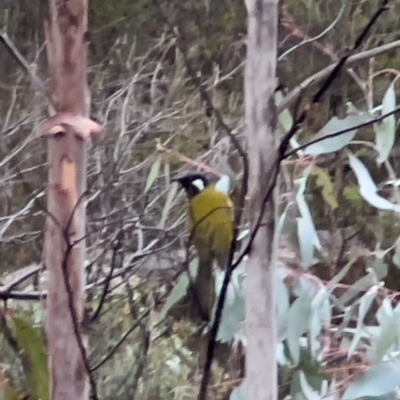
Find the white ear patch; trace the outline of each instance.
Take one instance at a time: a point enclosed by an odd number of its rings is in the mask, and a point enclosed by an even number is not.
[[[193,185],[200,191],[202,191],[206,188],[205,187],[204,183],[202,179],[197,179],[193,181],[192,184]]]
[[[215,185],[215,189],[220,192],[225,194],[229,194],[230,186],[230,180],[229,176],[225,175],[223,175],[220,179]]]

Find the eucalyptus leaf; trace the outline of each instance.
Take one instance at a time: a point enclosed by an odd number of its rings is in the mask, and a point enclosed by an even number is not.
[[[400,307],[398,306],[392,311],[390,306],[386,302],[386,312],[382,311],[385,309],[380,310],[379,316],[380,328],[379,334],[374,338],[372,348],[372,352],[373,360],[377,362],[381,361],[387,354],[393,345],[397,343],[399,339],[400,319]]]
[[[399,236],[396,241],[394,249],[394,253],[392,259],[393,262],[396,267],[400,268],[400,236]]]
[[[245,302],[243,296],[238,295],[231,304],[225,305],[223,311],[221,320],[217,336],[217,340],[222,343],[226,343],[231,342],[239,331],[244,321],[245,317]]]
[[[372,397],[383,396],[390,393],[396,389],[397,389],[400,384],[400,359],[393,359],[393,360],[381,363],[373,366],[364,374],[358,379],[350,384],[343,397],[344,400],[351,400],[366,397]]]
[[[320,395],[309,383],[307,380],[306,376],[303,371],[299,371],[299,376],[300,386],[303,394],[307,400],[321,400],[322,397]]]
[[[234,388],[231,393],[229,397],[229,400],[246,400],[245,387],[244,383],[242,383],[242,384]]]
[[[225,300],[220,326],[218,331],[217,340],[223,343],[229,342],[233,340],[240,329],[245,318],[245,297],[243,285],[245,274],[245,265],[240,264],[233,272],[229,283]],[[219,298],[225,276],[225,271],[216,271],[215,287],[216,297]],[[214,308],[214,314],[217,306],[217,301],[215,301]]]
[[[314,233],[315,228],[311,221],[304,218],[297,218],[297,230],[302,260],[303,267],[308,268],[312,265],[313,261],[314,251],[314,246],[312,240],[310,240]]]
[[[288,345],[293,363],[296,365],[300,362],[300,339],[303,334],[308,330],[309,321],[311,313],[311,302],[310,298],[305,291],[300,297],[295,300],[289,310],[288,314],[287,335]]]
[[[159,317],[160,321],[164,319],[172,307],[176,305],[179,301],[183,299],[187,292],[189,285],[189,281],[188,272],[184,271],[180,276],[177,283],[172,290],[160,313]],[[192,281],[196,278],[198,271],[198,258],[196,258],[189,264],[189,272]]]
[[[156,180],[159,176],[161,165],[161,157],[158,157],[151,167],[146,183],[144,192],[146,193],[152,186]]]
[[[333,288],[330,290],[333,290],[336,286],[347,274],[356,261],[361,257],[361,254],[353,254],[350,259],[347,263],[330,281],[328,285],[328,287]]]
[[[362,197],[370,204],[378,209],[395,211],[396,212],[400,212],[400,205],[394,204],[382,197],[377,194],[377,188],[370,175],[367,169],[361,161],[350,152],[348,152],[348,156],[350,165],[356,176],[360,188],[359,191]]]
[[[331,322],[332,312],[331,305],[329,299],[329,292],[325,287],[321,287],[318,291],[313,298],[311,302],[311,313],[309,333],[311,353],[313,357],[317,357],[321,347],[320,335],[323,327],[329,327]]]
[[[312,310],[320,316],[321,322],[325,327],[330,325],[331,320],[332,316],[332,309],[331,304],[329,299],[330,293],[325,287],[321,287],[316,294],[311,302]]]
[[[301,217],[307,221],[309,234],[308,240],[319,250],[323,249],[322,248],[312,217],[310,210],[305,198],[304,194],[309,173],[312,172],[310,168],[308,175],[298,179],[294,182],[299,186],[296,196],[296,201]]]
[[[277,232],[281,233],[282,230],[286,222],[288,212],[290,208],[294,203],[291,201],[289,202],[288,202],[279,218],[277,226]]]
[[[238,296],[244,298],[244,292],[243,283],[245,275],[245,267],[244,263],[240,263],[240,264],[232,273],[228,286],[225,299],[225,306],[228,305],[233,304]],[[226,272],[221,270],[217,270],[215,275],[215,292],[217,297],[219,296],[225,279]]]
[[[356,331],[351,344],[348,350],[348,356],[347,354],[348,360],[356,350],[359,342],[363,335],[364,331],[364,326],[363,322],[366,315],[369,310],[376,295],[378,290],[379,286],[375,285],[368,290],[362,297],[360,301],[360,306],[359,306],[357,322]]]
[[[311,355],[315,358],[317,358],[319,353],[321,349],[321,342],[319,338],[321,332],[322,324],[321,319],[319,314],[315,312],[312,312],[310,316],[309,337],[309,343]]]
[[[286,285],[282,279],[278,276],[276,276],[277,284],[276,297],[277,295],[277,323],[278,339],[283,340],[286,336],[286,332],[288,312],[290,306],[289,299],[289,292]]]
[[[340,119],[334,116],[313,138],[313,140],[327,138],[316,143],[311,144],[304,149],[304,154],[309,155],[317,155],[326,154],[338,151],[345,147],[353,139],[357,132],[357,128],[350,131],[333,137],[327,137],[328,136],[351,128],[373,120],[370,114],[362,111],[360,114],[354,115],[349,115],[343,119]]]
[[[393,313],[393,309],[390,298],[384,298],[381,305],[378,310],[376,314],[376,318],[377,318],[379,324],[382,325],[387,319],[392,317]]]
[[[281,127],[284,134],[288,133],[292,127],[293,123],[293,118],[290,112],[286,107],[279,115],[279,124]],[[278,105],[283,99],[282,90],[281,92],[280,90],[275,92],[275,103]]]
[[[164,165],[164,173],[166,185],[169,185],[171,181],[170,169],[170,165],[169,162],[165,162]]]
[[[172,185],[170,190],[168,191],[167,198],[165,202],[161,216],[161,219],[159,224],[159,228],[164,228],[165,226],[166,221],[175,199],[178,191],[178,186],[176,185]]]
[[[376,136],[376,148],[379,154],[377,161],[380,164],[386,161],[393,147],[395,141],[396,127],[396,122],[394,114],[387,117],[383,121],[378,122],[373,125]],[[387,90],[383,98],[381,111],[382,115],[384,115],[394,111],[396,107],[396,96],[393,82]]]
[[[397,400],[399,399],[398,394],[398,389],[397,389],[395,390],[394,390],[381,396],[374,396],[368,397],[368,399],[366,400]]]
[[[350,303],[353,298],[357,296],[360,292],[365,290],[375,284],[375,277],[371,274],[367,274],[369,275],[364,276],[357,281],[348,288],[345,292],[338,300],[340,304],[344,307]]]

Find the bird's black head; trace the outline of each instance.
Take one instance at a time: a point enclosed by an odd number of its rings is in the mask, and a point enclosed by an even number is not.
[[[209,185],[209,181],[205,175],[198,173],[192,173],[194,174],[189,174],[179,178],[174,179],[173,181],[179,182],[185,190],[189,199],[190,199],[197,195]]]

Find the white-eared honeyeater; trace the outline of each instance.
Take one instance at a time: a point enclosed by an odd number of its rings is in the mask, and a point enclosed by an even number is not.
[[[228,176],[224,176],[214,184],[210,184],[205,175],[198,173],[194,173],[175,179],[185,190],[189,200],[188,208],[190,228],[190,241],[195,246],[199,260],[199,266],[198,273],[193,283],[196,300],[203,316],[210,320],[215,296],[214,289],[213,266],[214,259],[221,269],[226,269],[234,234],[234,216],[233,203],[229,195],[229,188],[230,180]]]

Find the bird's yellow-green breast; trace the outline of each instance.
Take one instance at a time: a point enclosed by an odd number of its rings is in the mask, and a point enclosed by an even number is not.
[[[189,204],[190,222],[192,231],[192,237],[193,243],[197,249],[200,259],[219,258],[226,256],[229,252],[233,238],[234,230],[234,219],[233,204],[229,196],[216,190],[213,186],[210,186],[191,199]]]

